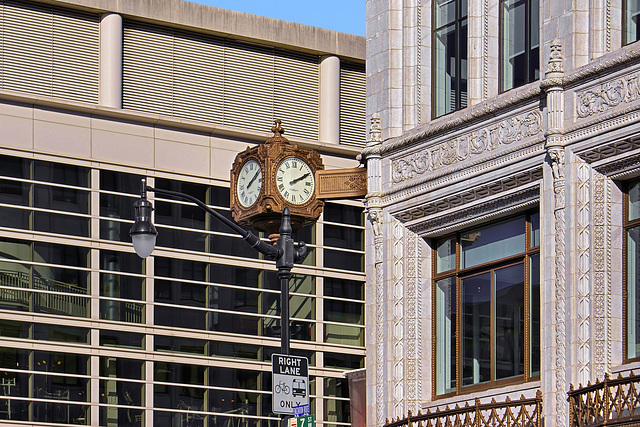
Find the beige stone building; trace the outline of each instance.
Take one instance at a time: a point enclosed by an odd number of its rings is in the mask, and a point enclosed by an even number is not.
[[[107,0],[0,1],[0,423],[4,426],[50,426],[54,425],[129,426],[277,426],[280,422],[272,407],[271,354],[280,352],[279,284],[273,264],[197,207],[151,193],[159,237],[154,255],[143,261],[134,254],[128,233],[133,221],[132,203],[139,197],[141,177],[155,187],[192,194],[224,215],[229,215],[229,173],[236,154],[268,139],[274,119],[281,119],[290,142],[318,150],[327,169],[355,167],[366,138],[365,101],[365,38],[176,0],[111,1]],[[346,371],[364,367],[364,218],[362,204],[356,201],[328,201],[319,222],[296,233],[313,251],[303,264],[294,266],[290,290],[291,352],[309,359],[311,410],[320,426],[346,426],[350,421]]]
[[[640,113],[638,3],[630,0],[590,1],[538,0],[368,0],[367,5],[367,115],[371,122],[369,141],[362,154],[369,176],[367,248],[367,426],[436,425],[519,425],[572,426],[631,422],[640,412],[638,393],[640,361],[638,223],[640,152],[638,138]]]

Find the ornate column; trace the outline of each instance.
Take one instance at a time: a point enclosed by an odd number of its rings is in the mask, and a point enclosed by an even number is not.
[[[565,153],[563,133],[564,123],[564,103],[563,80],[564,76],[563,59],[560,41],[555,39],[551,44],[551,51],[548,66],[542,86],[546,90],[547,100],[548,128],[546,135],[546,145],[553,182],[553,195],[554,243],[551,253],[554,264],[554,268],[551,280],[551,288],[555,290],[553,305],[546,304],[555,315],[551,317],[556,327],[546,332],[552,335],[551,343],[555,346],[554,363],[553,368],[545,370],[553,375],[552,381],[546,381],[550,386],[551,395],[555,395],[554,402],[545,403],[545,415],[555,417],[555,422],[550,423],[560,427],[568,426],[569,407],[566,399],[567,383],[566,379],[567,371],[567,320],[565,247],[566,233],[565,217],[566,213],[565,192]],[[549,352],[543,351],[543,363],[552,361],[544,356]]]
[[[368,194],[365,201],[366,210],[371,226],[367,236],[372,236],[372,240],[367,241],[367,254],[373,254],[373,258],[367,256],[367,283],[371,284],[366,293],[367,319],[371,327],[366,329],[367,338],[366,342],[367,390],[367,426],[383,425],[387,414],[385,391],[385,328],[386,324],[384,266],[384,242],[383,233],[384,223],[381,203],[382,183],[382,158],[377,149],[382,145],[382,133],[380,115],[374,114],[371,119],[369,140],[367,143],[368,153],[362,161],[366,162],[368,174]]]

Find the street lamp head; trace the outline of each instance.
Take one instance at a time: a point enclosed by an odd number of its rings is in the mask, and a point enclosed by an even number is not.
[[[152,203],[148,201],[144,195],[134,203],[135,222],[129,232],[132,239],[133,245],[136,252],[141,258],[146,258],[153,252],[155,245],[158,232],[157,231],[151,220],[151,213],[153,209]]]

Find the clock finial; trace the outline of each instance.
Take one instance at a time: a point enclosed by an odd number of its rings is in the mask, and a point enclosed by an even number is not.
[[[275,134],[266,140],[266,143],[289,143],[288,139],[281,135],[286,131],[281,125],[282,121],[279,119],[274,120],[274,124],[270,130]]]

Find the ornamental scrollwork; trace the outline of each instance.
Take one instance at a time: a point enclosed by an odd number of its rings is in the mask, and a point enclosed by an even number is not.
[[[396,183],[411,179],[419,175],[430,172],[468,160],[485,152],[496,150],[503,146],[524,140],[542,132],[542,117],[540,111],[530,111],[523,114],[505,119],[489,127],[469,132],[451,140],[445,141],[424,149],[402,158],[396,159],[392,162],[392,179]]]
[[[577,114],[579,118],[584,118],[607,111],[621,104],[631,102],[640,98],[640,87],[638,81],[638,74],[634,73],[605,82],[598,86],[577,92]]]

